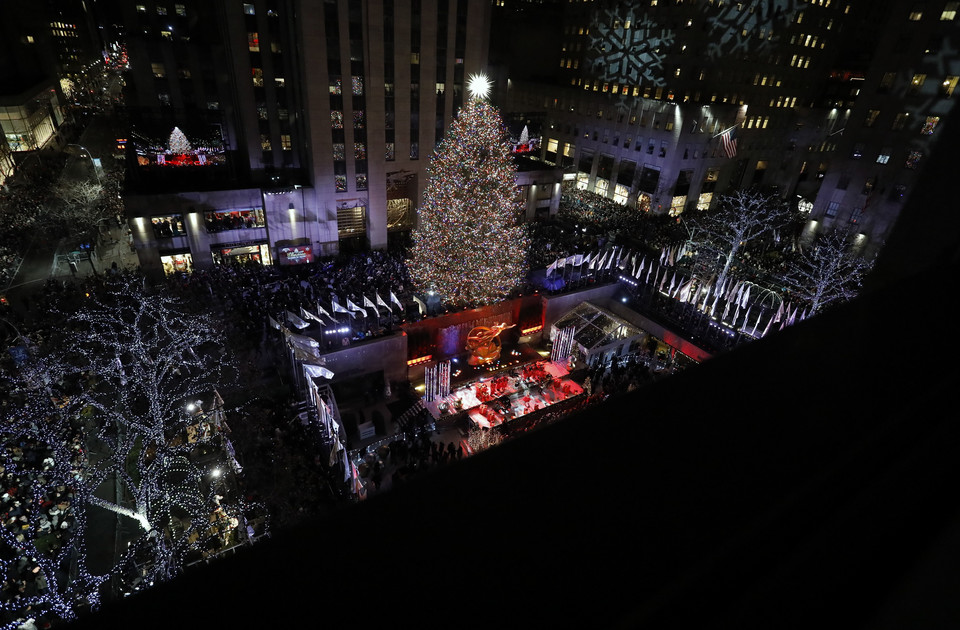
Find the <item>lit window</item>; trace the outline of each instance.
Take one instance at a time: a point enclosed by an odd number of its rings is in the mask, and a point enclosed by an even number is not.
[[[339,110],[331,110],[331,128],[336,129],[343,129],[343,112]]]
[[[892,151],[892,147],[883,147],[880,153],[877,158],[876,162],[882,164],[887,164],[890,159]]]
[[[272,150],[271,140],[269,134],[260,134],[261,143],[261,147],[263,151],[268,151]]]
[[[391,142],[385,143],[385,159],[388,161],[395,161],[395,143]]]
[[[263,72],[261,68],[252,68],[252,82],[255,87],[264,87],[263,76]]]
[[[136,5],[136,11],[139,13],[146,13],[146,6],[144,5]]]
[[[186,16],[186,12],[185,5],[181,4],[175,4],[175,11],[178,16]]]
[[[292,150],[292,145],[291,136],[288,134],[282,134],[280,137],[282,150],[288,151]]]
[[[248,48],[250,52],[260,52],[259,36],[257,32],[248,32]]]
[[[958,10],[960,10],[960,2],[947,2],[942,13],[941,12],[940,21],[951,21],[955,19],[957,14]]]
[[[836,216],[839,208],[839,202],[835,201],[830,201],[825,212],[825,217],[832,218]]]
[[[248,3],[244,3],[243,6],[243,12],[247,15],[255,15],[255,8],[253,4]]]
[[[873,127],[879,115],[879,110],[870,109],[867,113],[865,118],[864,125],[866,127]]]
[[[947,76],[941,84],[940,91],[942,96],[951,97],[957,85],[959,77],[957,76]]]
[[[909,17],[909,21],[919,21],[922,17],[922,11],[918,9],[915,9],[910,12]]]
[[[910,151],[908,155],[907,159],[905,163],[905,167],[909,169],[916,169],[919,163],[923,156],[922,152],[918,151]]]
[[[852,151],[851,158],[854,159],[860,159],[862,156],[865,149],[864,143],[856,143]]]
[[[164,64],[162,63],[152,63],[151,65],[153,76],[156,78],[165,78],[166,74]]]
[[[914,93],[918,92],[924,84],[926,79],[926,74],[914,74],[911,80],[911,92]]]
[[[168,15],[167,14],[167,8],[162,6],[157,6],[156,11],[157,11],[157,15],[164,16]]]
[[[936,116],[927,116],[921,130],[921,135],[932,135],[940,120],[940,117]]]

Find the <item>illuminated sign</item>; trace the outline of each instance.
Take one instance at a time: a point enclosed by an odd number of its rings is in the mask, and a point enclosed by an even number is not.
[[[292,265],[309,263],[313,261],[312,247],[308,246],[295,246],[281,247],[278,251],[280,264]]]

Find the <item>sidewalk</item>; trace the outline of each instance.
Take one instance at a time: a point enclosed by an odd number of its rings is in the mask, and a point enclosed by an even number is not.
[[[131,251],[127,234],[127,226],[118,227],[114,224],[108,228],[102,229],[95,247],[95,254],[88,259],[75,260],[76,271],[72,270],[69,262],[72,246],[69,242],[62,241],[53,255],[49,277],[62,279],[75,278],[86,278],[95,275],[100,275],[109,273],[115,263],[118,270],[135,270],[139,265],[139,260],[135,251]]]

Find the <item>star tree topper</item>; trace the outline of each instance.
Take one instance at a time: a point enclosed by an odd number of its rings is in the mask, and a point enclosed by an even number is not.
[[[472,99],[477,100],[484,100],[488,99],[492,85],[490,80],[483,72],[471,74],[468,80],[468,90]]]

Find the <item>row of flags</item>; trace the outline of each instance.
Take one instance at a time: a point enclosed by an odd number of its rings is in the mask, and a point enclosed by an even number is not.
[[[752,293],[756,286],[746,281],[729,278],[718,284],[714,275],[704,281],[692,276],[685,278],[670,270],[675,258],[683,256],[683,246],[670,250],[664,249],[658,261],[647,262],[646,257],[632,267],[632,277],[643,283],[652,285],[672,298],[684,303],[690,303],[713,318],[720,300],[724,300],[724,308],[719,320],[731,322],[735,328],[740,321],[739,330],[756,337],[762,317],[771,310],[751,302]],[[766,335],[772,325],[779,324],[779,329],[792,325],[797,321],[806,319],[808,315],[807,308],[801,312],[799,307],[781,301],[778,308],[769,318],[760,336]],[[758,312],[751,328],[751,312],[756,305]]]
[[[615,247],[609,251],[584,254],[576,254],[566,257],[559,257],[547,267],[546,272],[547,276],[559,269],[563,269],[568,266],[579,267],[586,265],[592,270],[608,270],[612,268],[625,269],[629,260],[635,260],[636,255],[621,247]]]
[[[335,313],[346,313],[352,318],[356,317],[355,313],[362,312],[365,318],[370,316],[365,308],[372,308],[379,317],[378,307],[384,308],[392,313],[392,307],[375,291],[375,302],[363,295],[363,301],[364,307],[360,307],[347,298],[345,307],[335,299],[331,299],[331,310]],[[330,325],[320,315],[326,316],[332,323],[337,324],[336,317],[329,312],[317,300],[316,307],[316,314],[307,310],[301,306],[299,314],[287,310],[285,314],[288,322],[298,329],[306,328],[311,324],[306,320],[313,320],[323,325]],[[402,310],[403,305],[391,290],[389,296],[391,301]],[[269,324],[275,329],[281,330],[281,325],[273,317],[268,316]],[[421,313],[425,312],[425,305],[415,296],[415,300],[421,308]]]

